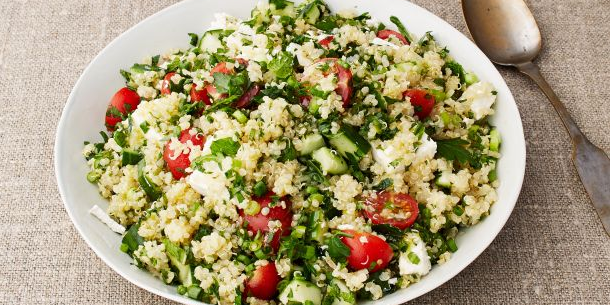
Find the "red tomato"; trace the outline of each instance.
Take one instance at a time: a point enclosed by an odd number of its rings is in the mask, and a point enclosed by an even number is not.
[[[105,124],[108,130],[110,131],[114,130],[114,126],[118,123],[122,121],[125,116],[129,113],[133,112],[138,106],[140,102],[140,98],[138,94],[134,91],[126,87],[124,87],[115,93],[112,98],[107,109],[105,120]]]
[[[281,198],[280,200],[286,202],[286,208],[282,208],[282,206],[278,205],[270,208],[269,205],[273,201],[272,196],[276,195],[272,192],[268,192],[265,196],[253,198],[259,204],[261,209],[257,215],[246,215],[243,210],[239,211],[240,215],[248,222],[247,229],[254,234],[260,231],[264,235],[269,231],[268,222],[275,220],[279,220],[281,224],[281,228],[274,234],[273,238],[269,244],[275,252],[277,250],[280,244],[280,238],[289,234],[292,220],[291,202],[285,197]],[[267,208],[268,213],[263,216],[264,208]]]
[[[189,153],[191,152],[181,152],[177,157],[175,151],[170,148],[171,141],[168,141],[165,146],[163,157],[170,171],[175,179],[178,180],[188,175],[185,170],[190,166]],[[189,131],[192,129],[188,129],[183,131],[182,131],[178,139],[182,143],[186,143],[190,140],[194,146],[204,147],[203,146],[205,142],[205,137],[201,134],[191,135]]]
[[[419,211],[417,202],[410,195],[402,193],[386,192],[378,192],[375,198],[371,197],[366,199],[365,203],[365,207],[363,211],[366,217],[371,220],[373,224],[387,224],[403,230],[411,226],[417,219]]]
[[[171,72],[167,74],[166,74],[162,82],[160,91],[162,95],[167,95],[171,94],[171,86],[172,82],[171,78],[176,74],[175,72]]]
[[[213,73],[231,74],[235,73],[233,68],[229,69],[226,62],[220,62],[211,70],[210,74],[213,75],[215,74]]]
[[[353,88],[352,87],[352,74],[350,69],[345,68],[338,64],[338,82],[337,87],[335,91],[342,97],[343,102],[343,106],[346,107],[350,104],[350,100],[352,95]]]
[[[197,90],[195,84],[193,84],[191,89],[190,92],[191,102],[193,103],[202,102],[207,105],[211,105],[210,99],[208,95],[207,88],[205,87],[201,90]]]
[[[433,96],[426,91],[421,89],[411,89],[404,92],[404,97],[410,97],[410,101],[412,105],[413,105],[415,109],[414,114],[421,120],[429,116],[435,104],[435,100]]]
[[[324,47],[328,47],[329,44],[334,40],[334,36],[330,35],[320,40],[319,43],[321,45]]]
[[[270,300],[276,295],[277,291],[277,286],[280,281],[281,280],[279,276],[274,262],[268,262],[268,264],[257,268],[252,275],[245,284],[245,290],[244,292],[246,296],[250,295],[263,300]]]
[[[343,105],[345,108],[349,105],[353,90],[352,85],[352,74],[350,69],[346,68],[339,64],[337,58],[323,58],[317,62],[330,62],[330,72],[337,74],[338,80],[337,86],[335,92],[342,97]]]
[[[351,230],[344,230],[343,232],[351,235],[353,237],[342,236],[341,240],[346,246],[350,248],[350,254],[347,259],[349,266],[354,270],[369,269],[370,274],[383,269],[387,266],[393,257],[393,251],[389,244],[387,243],[379,237],[369,233],[363,232],[358,232]]]
[[[383,29],[385,30],[382,30],[377,33],[377,37],[381,39],[386,40],[391,36],[394,36],[400,40],[403,44],[408,45],[410,45],[409,44],[406,38],[401,34],[400,33],[393,30],[387,29]]]
[[[244,108],[248,106],[253,98],[259,93],[260,89],[260,88],[257,84],[254,84],[234,103],[234,107],[239,108]]]

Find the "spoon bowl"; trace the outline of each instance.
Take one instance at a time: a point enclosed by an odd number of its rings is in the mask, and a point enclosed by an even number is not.
[[[541,49],[541,35],[536,20],[523,0],[462,0],[462,7],[467,26],[475,42],[486,55],[494,62],[501,65],[515,66],[521,72],[527,75],[534,80],[552,104],[570,136],[573,146],[572,159],[584,187],[602,223],[603,227],[608,235],[610,226],[609,209],[610,196],[609,158],[605,152],[591,143],[581,131],[563,104],[532,61],[536,58]]]
[[[531,61],[537,56],[541,49],[541,35],[536,20],[526,5],[522,0],[465,0],[462,4],[466,22],[473,39],[483,52],[495,63],[503,65],[515,65]]]

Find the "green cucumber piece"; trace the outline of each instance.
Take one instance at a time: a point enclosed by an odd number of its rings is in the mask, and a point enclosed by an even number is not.
[[[223,48],[222,41],[221,43],[220,34],[224,31],[221,29],[217,29],[213,30],[210,30],[205,33],[199,43],[199,48],[210,53],[215,53],[219,48]]]
[[[169,259],[171,264],[178,272],[178,278],[181,284],[183,284],[186,288],[194,284],[193,277],[193,273],[190,265],[186,263],[187,259],[187,253],[184,249],[173,243],[166,238],[163,242],[165,246],[166,253]]]
[[[312,153],[312,158],[320,164],[322,171],[331,174],[342,174],[348,171],[348,167],[346,163],[341,156],[340,156],[334,151],[326,147],[322,147]]]
[[[479,81],[478,77],[473,73],[471,72],[467,73],[466,73],[464,77],[466,85],[469,86]]]
[[[187,288],[187,296],[192,299],[199,300],[200,300],[203,294],[203,289],[200,287],[196,285],[193,285]]]
[[[145,165],[144,159],[138,163],[138,182],[140,186],[151,201],[155,201],[159,199],[162,195],[161,188],[154,183],[146,174],[143,169]]]
[[[288,1],[274,1],[272,4],[270,1],[270,10],[272,14],[272,15],[287,16],[293,18],[297,15],[296,14],[295,6],[294,2]],[[281,4],[284,7],[280,7]]]
[[[489,134],[490,138],[489,143],[489,149],[492,151],[498,152],[500,147],[501,141],[501,139],[500,134],[496,128],[492,128],[494,129],[491,129]]]
[[[435,184],[440,187],[446,188],[450,188],[451,186],[450,178],[449,177],[451,173],[452,172],[444,171],[435,179]]]
[[[359,134],[351,125],[343,124],[337,134],[327,136],[332,147],[336,149],[341,155],[348,158],[350,154],[355,157],[357,161],[359,160],[370,151],[371,147],[370,143]]]
[[[319,6],[318,7],[319,2],[318,0],[314,0],[312,1],[308,1],[304,2],[299,6],[300,10],[299,15],[298,17],[303,18],[307,23],[311,24],[315,24],[321,16],[322,15]]]
[[[311,134],[306,136],[302,139],[302,143],[300,151],[300,155],[308,155],[320,148],[325,146],[324,138],[319,134],[315,133],[317,134]]]
[[[291,281],[284,289],[280,294],[278,298],[282,304],[287,304],[295,302],[303,304],[309,303],[313,305],[321,305],[322,301],[322,294],[321,289],[314,284],[305,280],[296,278]]]
[[[135,165],[139,163],[139,162],[143,157],[143,155],[138,152],[134,150],[128,149],[123,149],[122,152],[122,166],[131,165]]]

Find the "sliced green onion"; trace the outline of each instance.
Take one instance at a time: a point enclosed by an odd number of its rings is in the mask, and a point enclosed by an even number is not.
[[[458,248],[454,240],[455,239],[448,239],[446,242],[446,243],[448,247],[451,252],[455,252],[459,249]]]
[[[253,271],[254,271],[255,267],[254,264],[250,264],[246,266],[245,269],[246,272],[249,273]]]
[[[90,171],[87,175],[87,181],[91,182],[89,183],[94,183],[99,180],[101,176],[98,172],[94,171]]]
[[[315,200],[320,203],[324,202],[324,195],[317,193],[315,194],[313,194],[309,197],[310,201],[314,201]]]
[[[254,252],[254,253],[257,258],[261,259],[265,259],[267,256],[263,250],[261,249],[258,250]]]
[[[454,214],[458,216],[463,216],[461,215],[465,212],[464,211],[462,207],[457,205],[453,209]]]
[[[420,259],[415,253],[411,252],[408,253],[408,258],[412,264],[419,264],[420,260]]]
[[[187,293],[187,288],[185,286],[181,285],[180,284],[177,288],[177,292],[181,295],[183,295]]]
[[[306,231],[306,227],[304,226],[298,226],[294,228],[291,233],[291,236],[296,238],[300,238],[304,236]]]
[[[261,209],[259,204],[256,201],[252,200],[248,202],[248,204],[244,211],[247,215],[255,215],[259,213],[260,209]]]
[[[259,249],[260,251],[261,246],[261,242],[259,241],[254,241],[250,243],[249,249],[254,252],[258,251]]]
[[[123,243],[122,243],[120,247],[120,250],[125,253],[127,253],[129,249],[129,246],[127,244]]]
[[[319,191],[317,187],[313,186],[308,186],[306,189],[306,193],[309,194],[314,194],[318,192]]]
[[[236,110],[232,115],[237,121],[243,124],[247,122],[248,120],[248,119],[245,114],[241,111],[240,110]]]
[[[246,265],[249,265],[251,262],[249,257],[243,254],[241,254],[237,256],[237,260],[241,262]]]
[[[311,259],[316,257],[315,248],[312,246],[307,246],[305,249],[305,253],[303,255],[304,258],[307,259]]]

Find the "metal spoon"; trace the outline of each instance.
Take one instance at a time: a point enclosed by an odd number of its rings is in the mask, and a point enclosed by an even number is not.
[[[609,192],[609,158],[604,151],[592,144],[580,130],[564,106],[541,74],[538,68],[532,61],[538,54],[541,48],[541,35],[536,22],[527,5],[521,0],[462,0],[463,13],[469,30],[475,42],[492,61],[500,65],[513,66],[534,80],[547,97],[555,109],[571,137],[573,148],[572,159],[583,184],[606,231],[609,235],[609,205],[610,201]]]

